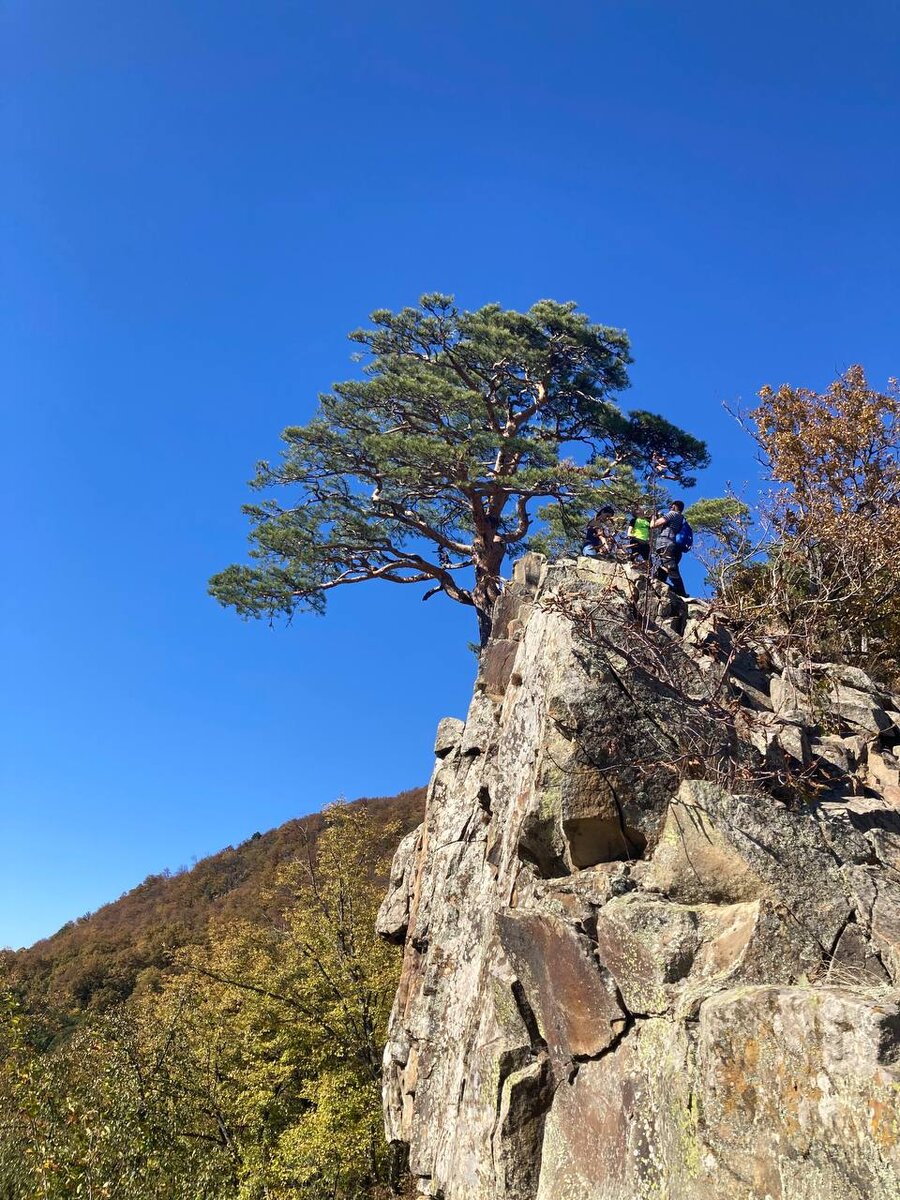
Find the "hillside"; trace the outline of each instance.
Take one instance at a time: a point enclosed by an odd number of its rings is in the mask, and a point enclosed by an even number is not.
[[[68,1017],[108,1008],[137,990],[153,987],[179,947],[202,941],[210,922],[221,918],[259,920],[277,911],[276,875],[281,864],[306,852],[324,826],[322,812],[293,820],[199,861],[191,870],[149,876],[139,886],[91,914],[66,924],[57,933],[23,950],[2,952],[9,981],[31,1009],[46,1008]],[[424,805],[425,788],[412,788],[391,797],[361,798],[352,804],[368,806],[378,817],[379,827],[398,839],[420,822]]]

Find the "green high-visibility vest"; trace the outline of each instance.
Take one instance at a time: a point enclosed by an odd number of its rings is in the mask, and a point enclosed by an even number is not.
[[[650,523],[648,518],[638,517],[633,521],[631,536],[640,541],[649,541],[650,537]]]

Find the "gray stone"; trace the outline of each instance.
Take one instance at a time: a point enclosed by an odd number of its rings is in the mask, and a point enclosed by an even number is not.
[[[743,679],[736,677],[731,677],[729,681],[731,685],[741,697],[743,702],[753,709],[760,711],[767,711],[771,712],[773,707],[770,695],[766,692],[759,690]]]
[[[601,584],[612,583],[619,573],[619,567],[613,560],[583,556],[577,560],[577,578]]]
[[[862,761],[867,757],[868,749],[872,739],[861,734],[848,734],[843,736],[842,740],[843,744],[854,757],[858,761]]]
[[[460,745],[465,728],[465,723],[458,718],[448,717],[439,721],[434,748],[434,752],[437,757],[444,757]]]
[[[460,754],[465,757],[473,757],[487,752],[492,745],[496,736],[499,711],[497,704],[478,690],[473,697],[466,719],[464,731],[460,745]]]
[[[760,668],[758,664],[758,657],[747,649],[732,655],[729,664],[729,673],[735,681],[744,683],[756,693],[768,696],[771,688],[771,675]]]
[[[391,871],[389,889],[381,905],[376,921],[376,932],[392,941],[403,941],[408,928],[414,872],[424,826],[420,826],[402,840],[394,856]]]
[[[496,605],[493,616],[493,626],[495,638],[505,639],[520,636],[521,629],[530,614],[534,590],[529,584],[514,579],[505,585]]]
[[[535,594],[544,577],[547,565],[546,560],[542,555],[529,552],[518,559],[514,565],[513,574],[515,582],[528,589],[531,594]]]
[[[850,666],[832,663],[816,664],[817,671],[821,671],[827,678],[835,683],[842,684],[854,689],[874,695],[878,694],[880,689],[866,673],[860,669]]]
[[[848,924],[841,934],[828,969],[827,982],[832,985],[853,988],[872,986],[879,987],[890,983],[889,977],[877,953],[861,927],[856,924]]]
[[[896,830],[874,829],[866,836],[871,845],[876,859],[880,865],[889,867],[900,876],[900,820]]]
[[[892,756],[888,759],[884,754],[874,750],[869,753],[867,763],[867,773],[870,786],[879,790],[883,790],[890,786],[900,787],[900,766]]]
[[[724,992],[707,1000],[701,1008],[698,1056],[698,1084],[702,1098],[703,1138],[734,1178],[752,1181],[750,1187],[735,1191],[729,1183],[722,1195],[812,1200],[839,1195],[861,1200],[890,1200],[900,1190],[900,1146],[896,1126],[900,1014],[896,1002],[872,1000],[845,990],[764,986]],[[783,1190],[785,1164],[801,1160],[806,1164],[802,1172],[792,1175],[792,1191]]]
[[[876,895],[871,912],[871,927],[872,941],[894,985],[900,986],[900,881],[896,882],[889,878],[880,878],[877,883]]]
[[[783,752],[802,766],[807,766],[811,761],[811,755],[808,737],[803,727],[785,722],[780,725],[775,735],[776,742]]]
[[[812,740],[810,744],[810,750],[812,757],[823,761],[839,773],[845,775],[851,770],[851,760],[842,739],[834,736],[826,736],[825,738]]]
[[[596,932],[597,954],[614,979],[629,1012],[636,1016],[660,1015],[673,1008],[682,996],[692,999],[738,978],[755,978],[753,942],[763,926],[760,901],[730,905],[687,905],[674,903],[657,896],[636,892],[611,900],[597,915]]]
[[[478,683],[488,697],[498,700],[503,698],[511,677],[516,656],[520,643],[517,639],[507,638],[492,642],[482,650],[480,659]]]
[[[773,675],[770,682],[770,694],[772,709],[777,715],[789,720],[798,720],[813,723],[815,719],[810,695],[799,686],[797,678],[792,674],[790,668],[786,668],[783,675]]]
[[[781,969],[793,978],[813,969],[837,936],[848,915],[849,907],[841,882],[834,869],[834,851],[818,823],[770,799],[733,796],[713,784],[691,781],[683,784],[669,811],[644,884],[680,902],[731,904],[760,899],[770,899],[782,913]]]
[[[625,1016],[610,976],[597,960],[590,940],[561,918],[549,914],[506,910],[497,914],[498,940],[521,986],[521,1000],[533,1015],[540,1038],[546,1043],[557,1080],[566,1077],[575,1059],[596,1056],[608,1048],[625,1024]]]
[[[823,701],[829,712],[841,718],[849,724],[867,732],[876,735],[891,728],[891,719],[885,712],[870,693],[858,690],[842,684],[836,684],[823,694]]]
[[[827,839],[841,861],[847,864],[869,864],[873,853],[885,865],[898,869],[896,846],[900,841],[900,810],[891,804],[888,796],[851,795],[822,803],[818,808],[825,820]]]
[[[501,1196],[534,1196],[539,1185],[545,1116],[552,1103],[552,1086],[548,1059],[539,1058],[511,1072],[503,1081],[498,1108],[498,1122],[492,1140],[493,1160],[497,1194]]]

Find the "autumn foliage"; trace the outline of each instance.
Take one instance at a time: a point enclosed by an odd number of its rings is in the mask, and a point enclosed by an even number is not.
[[[753,614],[757,622],[787,637],[815,657],[836,659],[860,665],[881,676],[896,677],[900,664],[900,391],[892,379],[883,393],[870,388],[862,366],[852,366],[822,393],[786,385],[761,389],[758,403],[743,419],[756,442],[772,488],[759,507],[757,541],[745,530],[726,582],[724,599],[743,615]]]

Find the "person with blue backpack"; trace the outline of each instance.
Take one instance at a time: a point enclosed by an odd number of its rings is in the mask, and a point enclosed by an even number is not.
[[[651,528],[656,531],[655,546],[659,561],[655,576],[659,581],[667,583],[677,595],[685,598],[687,594],[680,572],[679,565],[683,554],[691,549],[693,541],[693,532],[689,523],[684,516],[684,501],[674,499],[667,514],[658,514],[651,523]]]

